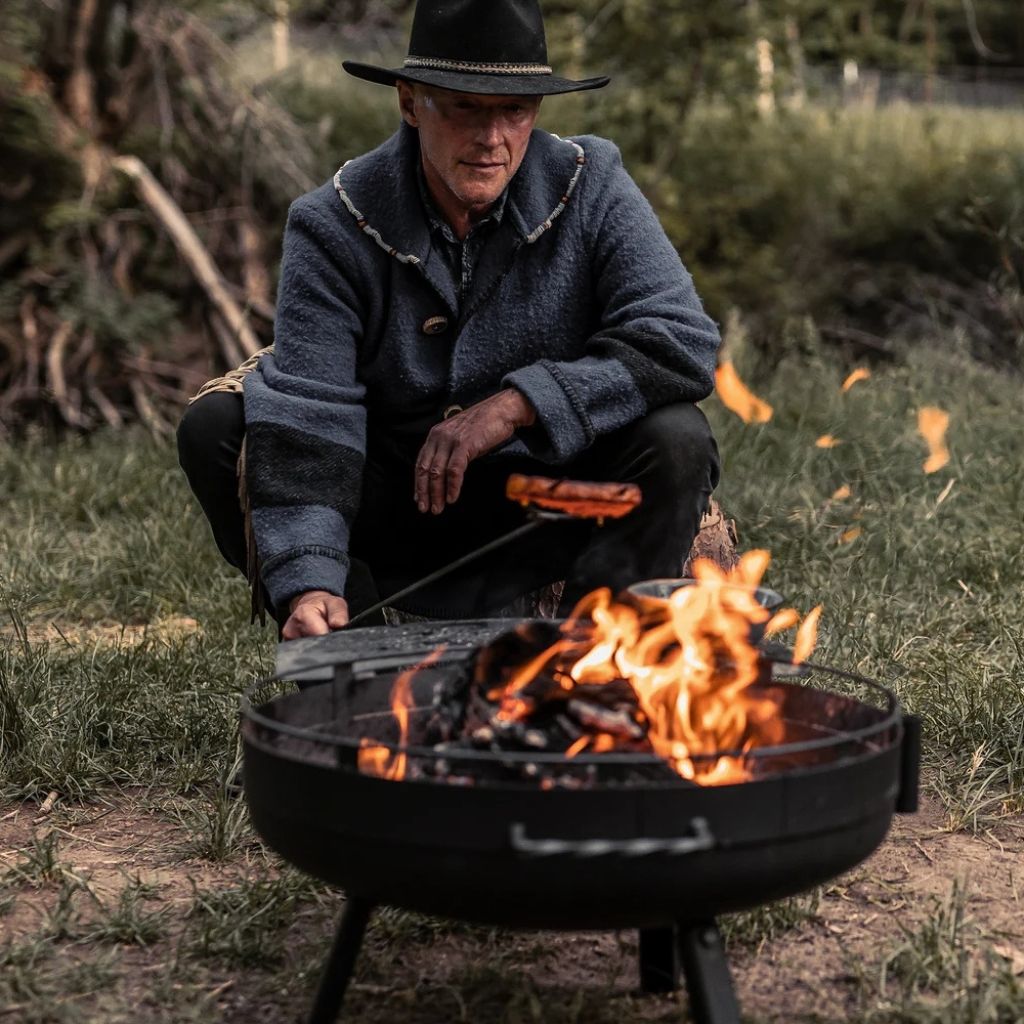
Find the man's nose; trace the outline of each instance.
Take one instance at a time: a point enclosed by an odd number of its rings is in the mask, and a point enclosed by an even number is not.
[[[503,137],[502,128],[503,121],[501,115],[488,112],[481,117],[477,127],[476,140],[479,144],[494,148],[500,145]]]

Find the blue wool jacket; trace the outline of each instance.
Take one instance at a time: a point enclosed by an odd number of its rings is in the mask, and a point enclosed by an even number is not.
[[[529,454],[556,465],[577,455],[595,439],[667,403],[697,401],[711,393],[719,335],[650,206],[623,166],[613,143],[590,135],[565,140],[536,129],[509,192],[501,224],[481,254],[470,291],[459,309],[451,277],[432,246],[417,183],[418,133],[405,125],[376,150],[345,164],[332,181],[297,199],[290,208],[285,234],[273,350],[244,381],[247,482],[264,583],[276,606],[311,588],[343,594],[348,564],[348,537],[359,503],[367,430],[437,422],[448,405],[468,406],[507,386],[518,387],[537,409],[538,425],[523,432],[497,453]]]

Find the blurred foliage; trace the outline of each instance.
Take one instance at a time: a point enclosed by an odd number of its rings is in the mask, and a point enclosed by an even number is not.
[[[876,111],[811,110],[781,113],[775,120],[739,123],[712,113],[695,115],[685,128],[680,160],[663,186],[662,220],[677,246],[691,264],[706,303],[720,316],[734,306],[754,317],[771,337],[784,319],[810,314],[823,323],[848,324],[883,337],[930,338],[937,325],[959,328],[983,357],[1016,366],[1024,331],[1018,300],[1024,275],[1023,223],[1020,182],[1024,181],[1024,115],[1013,113],[930,112],[922,108],[902,107]]]
[[[609,89],[547,100],[541,123],[563,135],[592,132],[613,138],[695,277],[709,309],[720,321],[736,310],[765,346],[774,345],[788,322],[812,318],[828,339],[884,353],[934,334],[936,326],[985,358],[1013,365],[1024,347],[1024,211],[1024,113],[941,107],[844,108],[805,81],[806,70],[844,63],[931,72],[947,64],[1024,65],[1024,11],[1000,0],[712,0],[701,6],[659,0],[545,0],[551,60],[567,75],[612,74]],[[0,11],[0,357],[0,429],[47,418],[81,427],[138,416],[165,430],[194,384],[231,364],[241,342],[226,334],[179,246],[130,180],[110,169],[112,158],[129,154],[140,158],[178,206],[248,315],[259,344],[269,341],[275,269],[288,202],[391,134],[399,121],[391,91],[346,77],[339,64],[346,54],[390,65],[404,54],[413,0],[178,0],[97,0],[84,54],[72,45],[86,6],[67,0],[9,0]],[[139,358],[158,374],[138,388]],[[71,379],[85,369],[88,389]]]

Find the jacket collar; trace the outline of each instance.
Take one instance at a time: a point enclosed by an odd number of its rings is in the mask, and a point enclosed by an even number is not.
[[[418,132],[403,123],[398,132],[376,149],[343,165],[335,175],[334,184],[340,199],[358,227],[398,261],[425,267],[430,251],[429,229],[423,210],[416,177],[419,154]],[[584,150],[576,143],[534,128],[524,160],[509,187],[509,197],[505,213],[523,242],[530,245],[549,229],[571,199],[585,164]]]

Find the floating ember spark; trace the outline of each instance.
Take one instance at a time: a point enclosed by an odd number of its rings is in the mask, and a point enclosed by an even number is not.
[[[843,393],[847,392],[857,383],[871,378],[871,371],[863,367],[859,367],[851,372],[844,380],[841,389]]]
[[[852,491],[849,485],[844,484],[835,490],[831,496],[831,500],[838,501],[849,499],[852,495]]]
[[[797,631],[792,660],[795,665],[807,660],[816,645],[818,623],[822,610],[822,606],[818,605],[809,613],[799,627]]]
[[[743,384],[731,360],[725,360],[716,368],[716,387],[718,395],[723,404],[747,423],[768,423],[773,415],[773,407],[755,395]]]
[[[948,413],[936,407],[923,407],[918,412],[917,422],[918,430],[928,446],[930,454],[922,467],[925,473],[931,474],[945,466],[949,461],[949,452],[944,440],[950,422]]]
[[[833,448],[841,444],[843,442],[830,434],[826,434],[819,437],[815,442],[815,446],[820,449],[826,449]]]
[[[765,624],[765,635],[771,635],[783,631],[799,624],[799,615],[795,609],[787,608],[779,611]]]

